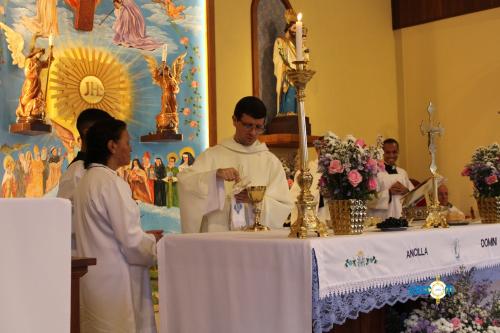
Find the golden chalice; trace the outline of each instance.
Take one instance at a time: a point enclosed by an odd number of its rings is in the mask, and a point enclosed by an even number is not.
[[[246,188],[250,201],[252,202],[254,215],[254,224],[244,229],[246,231],[254,231],[252,232],[261,231],[266,231],[271,229],[265,226],[260,223],[261,213],[261,204],[264,198],[266,190],[266,186],[250,186]]]

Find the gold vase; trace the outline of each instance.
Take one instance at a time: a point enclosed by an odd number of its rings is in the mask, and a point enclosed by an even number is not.
[[[482,223],[500,223],[500,195],[495,197],[480,197],[476,198],[477,204],[478,204],[479,214],[481,218]]]
[[[351,199],[347,199],[345,200],[329,200],[329,208],[334,234],[339,235],[346,235],[363,234],[364,222],[367,216],[367,208],[365,200]]]

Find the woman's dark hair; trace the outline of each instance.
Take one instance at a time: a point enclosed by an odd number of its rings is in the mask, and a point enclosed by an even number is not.
[[[255,119],[261,119],[266,117],[267,111],[266,107],[262,101],[258,98],[253,96],[248,96],[239,100],[235,107],[234,114],[235,119],[240,121],[244,113],[251,117]]]
[[[78,117],[76,122],[76,126],[80,136],[82,140],[86,140],[86,129],[90,128],[96,122],[114,118],[106,112],[102,110],[93,108],[89,108],[81,112]]]
[[[189,152],[185,152],[181,155],[187,155],[188,157],[188,166],[191,166],[194,162],[195,160],[193,155]],[[183,164],[183,160],[182,158],[182,162]]]
[[[108,119],[96,122],[93,126],[91,126],[87,133],[87,155],[84,164],[86,169],[92,163],[98,163],[106,165],[111,155],[107,145],[110,140],[117,142],[120,138],[127,126],[125,122],[115,119]]]
[[[133,159],[131,165],[131,170],[134,166],[134,162],[137,162],[137,164],[141,170],[144,170],[144,168],[141,163],[139,159],[138,158],[134,158],[136,159]]]

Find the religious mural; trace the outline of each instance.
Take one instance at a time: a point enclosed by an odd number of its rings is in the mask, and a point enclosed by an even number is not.
[[[75,125],[79,113],[88,107],[97,107],[126,122],[132,138],[132,159],[130,165],[119,168],[118,173],[130,186],[133,197],[139,204],[144,229],[162,229],[167,232],[180,232],[177,175],[192,165],[196,156],[208,146],[208,103],[206,93],[206,33],[205,0],[141,0],[87,1],[80,4],[80,0],[0,0],[0,19],[2,30],[0,41],[0,159],[1,198],[53,197],[57,194],[59,178],[79,150],[80,140]],[[158,128],[156,116],[162,111],[163,104],[168,105],[182,138],[179,142],[141,143],[139,137]],[[20,121],[18,117],[41,111],[52,128],[50,133],[34,136],[9,133],[9,125]],[[30,83],[27,68],[21,69],[12,62],[21,53],[27,62],[31,56],[37,61],[36,78]],[[160,74],[167,73],[158,64],[171,64],[175,86],[164,87]],[[45,49],[54,51],[43,54]]]

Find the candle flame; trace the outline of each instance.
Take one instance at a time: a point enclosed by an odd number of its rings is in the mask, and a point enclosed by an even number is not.
[[[298,13],[297,18],[298,21],[301,21],[302,19],[302,13]]]

